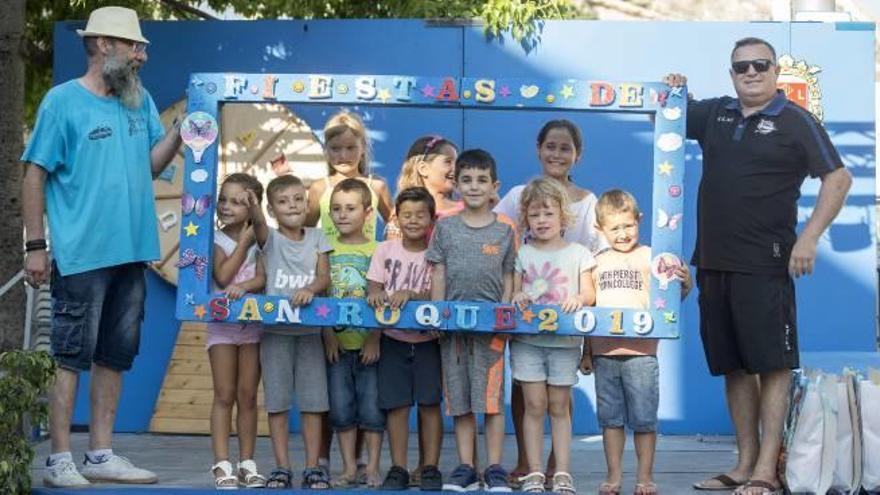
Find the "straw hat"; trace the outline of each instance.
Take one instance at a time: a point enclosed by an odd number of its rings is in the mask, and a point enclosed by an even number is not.
[[[134,10],[122,7],[109,6],[94,10],[90,15],[85,30],[75,30],[80,37],[93,37],[102,36],[118,38],[144,43],[150,42],[142,36],[137,14]]]

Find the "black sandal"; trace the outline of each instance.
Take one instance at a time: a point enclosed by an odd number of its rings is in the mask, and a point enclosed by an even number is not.
[[[292,472],[288,469],[278,467],[272,471],[266,483],[265,487],[271,489],[288,489],[292,488],[291,477],[292,479]]]
[[[330,480],[327,472],[322,467],[317,467],[313,468],[306,468],[302,474],[303,478],[301,486],[302,489],[315,490],[326,490],[331,488]]]

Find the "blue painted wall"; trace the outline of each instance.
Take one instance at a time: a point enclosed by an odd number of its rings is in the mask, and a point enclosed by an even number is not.
[[[762,36],[774,44],[779,54],[788,54],[823,68],[819,76],[827,129],[856,180],[843,212],[820,244],[816,274],[797,282],[802,351],[875,351],[875,308],[877,300],[874,195],[874,42],[872,25],[799,23],[700,23],[546,22],[538,44],[527,50],[509,39],[487,41],[478,28],[430,27],[420,21],[286,21],[224,22],[147,22],[142,28],[152,43],[142,77],[161,110],[183,96],[189,72],[307,72],[512,77],[603,79],[625,81],[656,80],[671,70],[689,75],[690,89],[698,98],[733,93],[727,71],[729,52],[735,40],[745,36]],[[642,204],[650,204],[650,124],[646,117],[594,113],[385,108],[363,108],[372,135],[378,172],[393,183],[406,149],[415,137],[433,132],[450,136],[464,147],[482,147],[494,153],[499,163],[503,191],[539,173],[534,142],[541,123],[560,116],[577,121],[584,132],[587,151],[574,172],[576,182],[598,193],[613,186],[630,189]],[[683,338],[661,344],[661,431],[665,433],[730,433],[721,381],[708,375],[699,338],[695,293],[682,305]],[[151,274],[140,356],[126,377],[116,428],[121,431],[146,431],[179,326],[173,319],[174,288]],[[55,32],[55,78],[57,83],[81,75],[86,64],[80,42],[74,31],[83,23],[58,23]],[[696,189],[701,171],[699,146],[689,143],[685,189],[684,246],[688,254],[693,247]],[[597,433],[592,379],[587,378],[577,386],[575,428],[578,433]],[[294,111],[318,130],[336,106],[295,106]],[[818,181],[809,181],[803,186],[802,221],[809,215],[817,197]],[[74,423],[87,424],[87,394],[84,386],[79,393]],[[646,232],[652,220],[649,213],[643,221]]]

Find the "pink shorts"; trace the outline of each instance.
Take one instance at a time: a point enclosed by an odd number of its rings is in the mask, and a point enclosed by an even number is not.
[[[216,322],[207,324],[207,338],[206,349],[218,344],[240,345],[255,344],[260,342],[262,331],[262,325],[255,323],[241,324],[243,323],[222,323]]]

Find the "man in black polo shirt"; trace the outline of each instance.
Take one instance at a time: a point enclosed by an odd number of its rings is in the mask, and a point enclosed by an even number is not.
[[[693,102],[688,105],[687,136],[698,141],[703,151],[703,171],[698,200],[698,236],[692,262],[697,268],[702,341],[711,374],[725,376],[727,403],[736,432],[739,462],[731,471],[693,485],[704,490],[736,489],[739,494],[754,495],[776,491],[780,486],[776,471],[790,380],[790,369],[799,367],[795,299],[793,279],[813,272],[818,239],[839,212],[852,180],[825,131],[813,115],[788,99],[776,86],[779,71],[773,46],[761,39],[747,38],[737,41],[731,56],[730,74],[738,98],[724,97]],[[807,175],[822,179],[817,205],[801,233],[796,235],[797,207],[801,184]],[[672,73],[665,78],[671,86],[685,85],[685,77]]]

